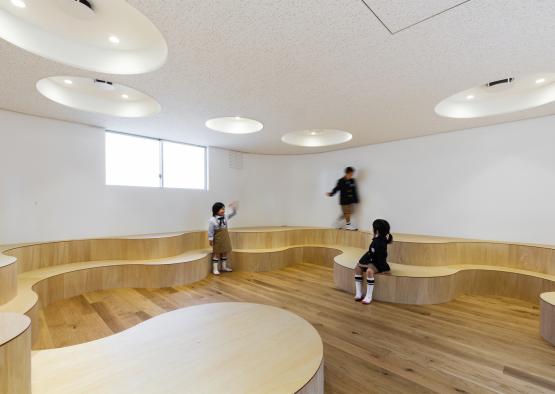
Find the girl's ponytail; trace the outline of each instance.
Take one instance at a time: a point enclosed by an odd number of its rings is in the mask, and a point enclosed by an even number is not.
[[[389,243],[393,242],[393,237],[390,232],[390,225],[386,220],[382,219],[378,219],[373,222],[373,228],[374,234],[378,233],[380,237],[384,237],[385,238],[387,243],[389,244]]]

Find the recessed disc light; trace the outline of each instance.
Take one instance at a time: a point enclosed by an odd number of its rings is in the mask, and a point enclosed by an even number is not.
[[[338,145],[350,141],[352,138],[352,134],[346,131],[333,129],[312,129],[308,130],[302,130],[288,133],[282,136],[281,141],[291,145],[307,147],[320,147],[334,145]]]
[[[125,99],[129,99],[129,96],[127,94],[123,94],[122,93],[121,98]]]
[[[125,0],[0,0],[0,38],[32,53],[73,67],[105,74],[140,74],[153,71],[161,67],[167,59],[168,49],[166,41],[161,33],[150,20]],[[23,7],[27,4],[24,12],[16,7]]]
[[[108,81],[79,77],[58,76],[45,78],[37,82],[37,89],[42,95],[59,104],[72,108],[85,111],[120,117],[144,117],[153,115],[161,111],[161,107],[155,99],[133,88]],[[133,95],[133,101],[122,100],[123,96],[128,96]],[[65,81],[72,80],[71,88]]]
[[[19,8],[26,8],[26,3],[22,0],[11,0],[12,5],[13,5]]]
[[[453,118],[476,118],[503,114],[515,112],[538,107],[555,101],[555,83],[547,81],[555,81],[555,73],[548,74],[542,73],[499,79],[455,94],[443,100],[435,106],[435,112],[441,116]],[[472,100],[477,96],[480,100]]]
[[[64,82],[64,83],[68,85],[72,85],[73,83],[73,81],[69,79],[65,79]]]
[[[216,131],[227,133],[236,134],[246,134],[258,132],[263,129],[263,124],[258,121],[246,118],[236,116],[234,117],[224,117],[212,119],[206,121],[205,126],[210,129]]]

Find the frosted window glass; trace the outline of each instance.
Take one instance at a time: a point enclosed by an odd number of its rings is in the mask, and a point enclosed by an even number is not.
[[[160,143],[158,140],[139,137],[116,133],[106,132],[105,136],[106,140],[106,185],[113,185],[136,186],[151,187],[160,187]]]
[[[171,142],[163,141],[163,169],[164,173],[163,186],[167,188],[200,189],[205,189],[206,185],[206,164],[206,149],[203,147],[194,146]]]

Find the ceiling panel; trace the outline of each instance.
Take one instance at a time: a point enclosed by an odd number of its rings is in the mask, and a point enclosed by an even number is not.
[[[396,33],[408,27],[438,15],[468,2],[470,0],[409,0],[363,0],[366,4],[384,24],[391,33]]]

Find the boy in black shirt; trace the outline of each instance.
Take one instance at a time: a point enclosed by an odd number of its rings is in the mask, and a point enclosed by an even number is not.
[[[347,167],[345,170],[345,176],[339,179],[335,188],[329,193],[326,194],[331,197],[339,191],[340,193],[340,203],[346,224],[345,227],[348,230],[357,230],[351,224],[351,216],[353,212],[353,205],[359,202],[356,183],[355,179],[353,177],[355,171],[353,167]]]

